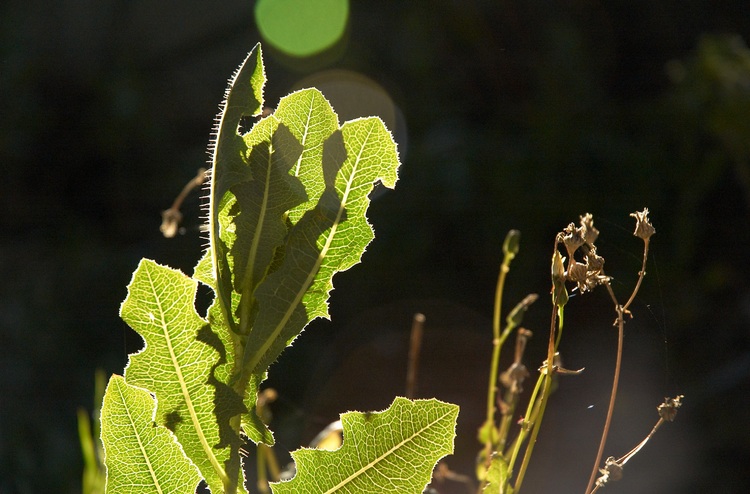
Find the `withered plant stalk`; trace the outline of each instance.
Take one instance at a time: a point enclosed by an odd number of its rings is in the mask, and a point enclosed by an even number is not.
[[[620,305],[607,278],[605,284],[615,307],[617,314],[618,340],[616,362],[608,409],[596,458],[585,492],[587,494],[591,494],[595,484],[611,424],[618,387],[621,368],[624,338],[624,318],[626,314],[630,314],[629,307],[635,299],[646,273],[645,269],[648,255],[650,236],[654,234],[655,230],[648,220],[648,208],[630,215],[637,219],[634,235],[640,237],[644,243],[644,250],[642,260],[642,265],[636,285],[625,305]]]

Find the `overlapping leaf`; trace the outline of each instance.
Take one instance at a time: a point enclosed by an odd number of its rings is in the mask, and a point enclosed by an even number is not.
[[[253,325],[253,315],[255,311],[255,288],[265,277],[272,263],[275,254],[283,245],[287,230],[285,219],[286,212],[306,199],[305,190],[299,180],[288,173],[301,154],[301,146],[292,134],[275,117],[271,116],[258,123],[246,137],[246,142],[252,142],[246,164],[253,178],[236,184],[230,189],[235,199],[228,213],[234,227],[235,239],[228,254],[233,268],[234,290],[240,295],[239,304],[234,315],[238,322],[239,333],[245,336]]]
[[[184,454],[172,433],[166,427],[154,427],[155,401],[148,391],[130,386],[119,376],[113,375],[104,396],[101,413],[102,428],[101,435],[106,454],[107,479],[106,484],[106,493],[157,492],[164,494],[193,494],[200,480],[200,476],[196,468]]]
[[[194,304],[197,282],[181,273],[148,260],[142,260],[128,288],[128,295],[121,308],[121,317],[144,338],[146,345],[142,351],[131,356],[124,376],[129,384],[147,389],[155,394],[158,405],[156,422],[169,428],[175,433],[188,457],[194,462],[211,488],[217,492],[235,488],[239,481],[239,436],[230,428],[229,419],[245,411],[241,398],[214,377],[215,368],[224,363],[223,348],[207,323],[195,312]],[[217,416],[215,409],[222,409],[222,414]]]
[[[281,99],[274,115],[286,125],[302,146],[302,152],[292,170],[292,174],[300,179],[308,195],[308,200],[289,211],[289,217],[292,223],[296,223],[306,211],[313,208],[325,189],[325,183],[323,179],[323,154],[324,144],[335,131],[339,130],[338,118],[330,104],[317,89],[311,88],[295,92]]]
[[[459,407],[432,399],[411,401],[404,398],[397,398],[385,412],[367,414],[356,412],[341,414],[344,440],[341,448],[333,452],[314,449],[302,449],[292,453],[298,471],[292,481],[272,484],[273,494],[392,493],[421,493],[429,481],[436,462],[444,456],[453,452],[453,439]]]
[[[213,162],[209,219],[210,249],[196,267],[194,278],[144,259],[135,272],[121,314],[124,320],[144,337],[146,348],[132,356],[125,375],[128,384],[150,391],[159,406],[154,414],[152,397],[148,409],[159,430],[174,444],[174,436],[192,463],[176,459],[174,465],[193,490],[195,465],[213,492],[245,492],[240,467],[240,422],[251,440],[272,445],[274,437],[254,412],[259,384],[265,379],[268,367],[313,318],[328,316],[328,299],[334,274],[356,264],[374,235],[365,215],[374,183],[394,187],[399,163],[395,143],[380,119],[373,117],[351,121],[339,127],[338,119],[327,100],[316,89],[300,90],[282,99],[276,112],[257,121],[246,134],[247,118],[260,113],[265,73],[257,45],[230,81],[211,147]],[[458,408],[435,400],[412,402],[398,398],[388,411],[378,414],[345,414],[342,419],[348,440],[331,457],[303,451],[296,454],[299,474],[294,481],[276,486],[279,492],[422,492],[436,460],[451,451]],[[118,378],[110,388],[126,389],[116,414],[107,414],[107,431],[113,431],[118,418],[132,410],[146,411],[144,398]],[[112,446],[107,453],[107,464],[117,465],[113,472],[140,469],[145,458],[131,447],[126,452]],[[216,296],[204,320],[193,308],[198,280],[213,288]],[[139,492],[128,487],[121,492]],[[123,432],[138,437],[140,432]]]
[[[306,211],[289,232],[284,250],[284,257],[278,269],[269,275],[258,287],[255,294],[259,309],[252,331],[249,335],[243,366],[245,370],[254,373],[263,372],[293,340],[311,319],[328,316],[327,300],[332,287],[332,277],[336,272],[348,269],[359,261],[364,250],[373,237],[373,231],[364,214],[370,202],[368,196],[377,180],[392,188],[397,180],[398,157],[392,137],[379,118],[372,117],[348,122],[325,141],[322,154],[323,166],[319,173],[325,188],[314,208]]]
[[[230,81],[214,132],[213,142],[210,147],[212,163],[211,171],[209,225],[211,259],[215,275],[217,296],[227,323],[234,328],[235,320],[232,314],[232,307],[238,305],[238,299],[232,300],[233,288],[232,274],[234,265],[228,253],[234,244],[236,231],[233,226],[229,212],[235,201],[234,195],[229,192],[234,185],[251,179],[251,172],[246,163],[248,147],[239,132],[243,117],[255,116],[260,114],[263,102],[263,86],[265,82],[265,72],[261,56],[261,45],[256,45],[236,72]]]
[[[217,366],[214,372],[214,378],[223,383],[231,383],[236,372],[235,362],[242,357],[243,346],[238,343],[235,345],[229,342],[239,339],[226,322],[221,308],[216,298],[208,310],[208,320],[212,330],[216,335],[225,349],[226,364]],[[267,445],[274,445],[273,434],[255,413],[255,405],[257,397],[257,391],[260,384],[265,378],[265,373],[251,376],[249,381],[243,384],[244,390],[239,392],[243,394],[247,412],[243,414],[242,421],[245,425],[243,430],[250,440],[256,443],[263,443]],[[216,285],[209,250],[195,268],[193,278],[214,289]]]

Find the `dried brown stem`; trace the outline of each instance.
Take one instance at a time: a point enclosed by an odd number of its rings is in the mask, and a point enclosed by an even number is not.
[[[607,289],[615,305],[617,315],[618,337],[617,355],[613,382],[607,414],[597,455],[586,490],[586,494],[591,494],[594,486],[611,424],[616,397],[618,387],[621,368],[624,338],[624,316],[628,312],[628,308],[635,299],[646,273],[645,268],[648,255],[649,242],[650,238],[643,238],[644,244],[644,250],[642,264],[637,283],[626,304],[622,305],[619,304],[609,283],[606,284]]]
[[[415,397],[417,388],[417,378],[422,338],[423,334],[424,324],[426,319],[423,314],[418,313],[414,315],[411,330],[410,343],[407,370],[406,389],[406,398],[412,399]]]
[[[183,188],[179,195],[175,199],[171,207],[162,212],[162,223],[159,229],[166,238],[171,238],[175,236],[178,231],[179,225],[182,219],[182,214],[180,211],[181,206],[188,194],[195,188],[199,187],[206,179],[208,171],[204,168],[200,168],[195,177],[188,182]]]

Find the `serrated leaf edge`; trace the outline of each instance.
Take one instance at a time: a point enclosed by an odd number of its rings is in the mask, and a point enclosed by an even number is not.
[[[142,267],[147,278],[151,291],[159,309],[160,320],[155,322],[161,329],[168,348],[171,361],[177,375],[182,395],[192,423],[204,451],[210,463],[224,485],[229,484],[229,478],[225,470],[215,455],[212,448],[207,439],[199,420],[179,362],[174,351],[167,323],[163,318],[165,311],[162,307],[161,295],[156,292],[155,287],[150,269],[143,268],[149,264],[157,268],[164,268],[174,271],[171,267],[161,265],[153,260],[142,259],[133,276],[133,280]],[[144,337],[144,347],[133,356],[145,352],[148,346]],[[196,287],[197,281],[180,273],[188,279]]]

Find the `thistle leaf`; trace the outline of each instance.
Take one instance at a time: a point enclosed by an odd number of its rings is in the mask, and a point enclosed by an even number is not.
[[[227,363],[223,345],[207,323],[195,312],[194,305],[197,282],[179,272],[144,259],[140,263],[128,288],[128,295],[121,308],[121,317],[144,338],[146,345],[142,351],[131,356],[125,375],[128,384],[144,388],[155,394],[158,405],[155,422],[165,426],[174,432],[186,454],[198,468],[203,477],[214,492],[231,491],[243,485],[239,480],[239,436],[230,426],[229,419],[246,411],[241,398],[215,376],[216,369]]]
[[[439,459],[453,452],[453,441],[459,406],[444,403],[434,399],[410,401],[405,398],[396,398],[388,410],[377,413],[349,412],[341,415],[344,439],[342,447],[334,452],[315,449],[303,449],[293,452],[297,473],[291,481],[272,484],[273,494],[366,493],[415,493],[422,493],[430,480],[433,468]]]
[[[102,424],[101,437],[105,451],[105,463],[107,470],[106,493],[135,494],[146,492],[156,492],[164,494],[193,494],[200,480],[200,476],[196,468],[185,455],[171,432],[166,428],[154,425],[156,403],[148,391],[128,385],[122,377],[113,374],[105,392],[101,413]]]
[[[256,45],[231,78],[214,131],[214,136],[210,148],[212,166],[211,171],[209,215],[209,228],[211,257],[214,273],[216,294],[227,323],[234,328],[234,319],[232,315],[232,307],[237,305],[237,299],[233,300],[232,280],[233,264],[228,255],[235,238],[235,231],[232,227],[228,212],[234,203],[234,195],[230,193],[230,188],[235,184],[252,179],[250,171],[245,162],[249,149],[239,132],[243,117],[255,116],[260,114],[263,102],[263,88],[265,81],[265,72],[261,56],[261,45]]]
[[[395,185],[399,163],[396,147],[389,132],[379,118],[371,117],[348,122],[326,140],[323,147],[321,177],[325,188],[314,208],[307,211],[288,233],[283,258],[278,268],[259,285],[255,293],[259,311],[249,335],[243,362],[243,371],[255,374],[264,372],[267,368],[304,328],[310,321],[318,317],[328,317],[328,296],[333,287],[332,278],[336,272],[345,270],[358,263],[366,247],[374,236],[365,214],[370,202],[368,195],[377,181],[390,188]]]

